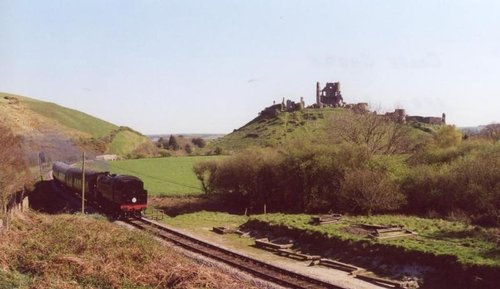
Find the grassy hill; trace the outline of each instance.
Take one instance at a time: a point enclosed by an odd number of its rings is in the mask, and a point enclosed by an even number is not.
[[[221,138],[213,142],[212,146],[221,148],[231,151],[242,149],[251,146],[278,146],[292,140],[321,138],[325,132],[328,120],[334,113],[342,113],[343,110],[339,109],[323,108],[325,109],[305,109],[301,111],[291,112],[283,112],[273,118],[264,118],[259,116],[244,126]]]
[[[276,116],[271,118],[267,118],[259,116],[244,126],[221,138],[216,140],[211,143],[212,148],[219,147],[226,151],[235,151],[252,146],[266,147],[267,146],[278,147],[286,143],[296,141],[307,140],[313,142],[321,142],[326,138],[332,138],[332,131],[328,129],[332,117],[344,115],[348,110],[341,108],[332,108],[312,109],[310,108],[299,111],[291,112],[282,112]],[[418,139],[429,132],[434,130],[436,126],[422,124],[414,125],[407,125],[412,130],[413,138]]]
[[[126,127],[120,127],[82,112],[61,106],[54,103],[46,102],[23,96],[0,92],[0,122],[4,123],[18,135],[22,137],[25,148],[31,162],[35,162],[39,151],[44,151],[52,160],[61,159],[70,161],[75,158],[84,150],[91,155],[106,154],[117,154],[123,156],[128,156],[136,154],[138,149],[150,151],[155,147],[147,137]]]
[[[69,128],[86,133],[96,138],[103,137],[110,134],[111,131],[119,128],[115,125],[76,110],[63,107],[54,103],[45,102],[25,97],[18,97],[21,101],[24,104],[35,113],[39,114],[47,118],[52,119]]]

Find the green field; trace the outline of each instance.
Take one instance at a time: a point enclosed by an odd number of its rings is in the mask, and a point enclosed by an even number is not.
[[[97,167],[101,170],[107,170],[113,173],[134,175],[142,179],[145,183],[145,187],[151,195],[157,196],[162,195],[170,196],[177,195],[194,195],[202,193],[201,186],[193,171],[193,164],[201,161],[217,159],[223,158],[223,156],[194,156],[192,157],[177,157],[141,159],[116,161],[98,164]]]

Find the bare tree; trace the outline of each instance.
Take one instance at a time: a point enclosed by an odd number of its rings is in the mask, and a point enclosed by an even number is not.
[[[356,169],[347,173],[344,178],[340,192],[340,202],[342,207],[347,211],[369,213],[396,210],[402,206],[406,201],[405,197],[399,190],[398,186],[388,178],[386,174],[379,172],[362,169]]]
[[[342,141],[359,145],[366,145],[372,153],[378,153],[387,154],[401,152],[406,150],[409,140],[408,136],[409,128],[403,124],[397,123],[383,116],[377,115],[373,113],[357,113],[350,111],[334,114],[330,120],[329,127],[330,134],[333,139],[337,141]]]
[[[480,131],[480,135],[484,137],[492,140],[495,141],[495,142],[500,140],[500,123],[493,123],[489,124]]]
[[[8,227],[7,203],[11,196],[17,191],[23,188],[25,182],[26,182],[28,174],[28,170],[26,162],[19,137],[14,136],[10,129],[1,123],[0,124],[0,204],[0,218],[4,218]]]

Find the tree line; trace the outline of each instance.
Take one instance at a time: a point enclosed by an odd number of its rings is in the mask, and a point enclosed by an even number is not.
[[[461,215],[481,224],[500,225],[500,146],[497,139],[480,136],[466,139],[454,126],[442,126],[434,130],[424,127],[415,129],[406,124],[398,124],[389,120],[369,114],[346,113],[332,118],[327,135],[320,141],[309,142],[304,140],[279,148],[250,148],[224,160],[208,161],[196,164],[193,169],[207,194],[220,194],[236,204],[247,207],[256,212],[262,212],[263,206],[272,211],[317,213],[330,211],[368,214],[386,212],[396,212],[418,214]]]

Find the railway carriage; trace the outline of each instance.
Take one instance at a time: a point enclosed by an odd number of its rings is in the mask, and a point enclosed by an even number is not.
[[[92,170],[85,170],[85,184],[84,188],[86,197],[93,200],[97,199],[97,190],[96,192],[97,184],[97,179],[99,175],[106,174],[103,172],[96,172]],[[79,168],[70,168],[66,173],[66,185],[76,193],[80,195],[82,191],[82,182],[83,184],[82,175],[82,170]]]
[[[57,162],[53,164],[52,171],[53,179],[57,181],[58,183],[62,184],[66,184],[66,176],[67,172],[71,167],[65,163],[61,162]]]

